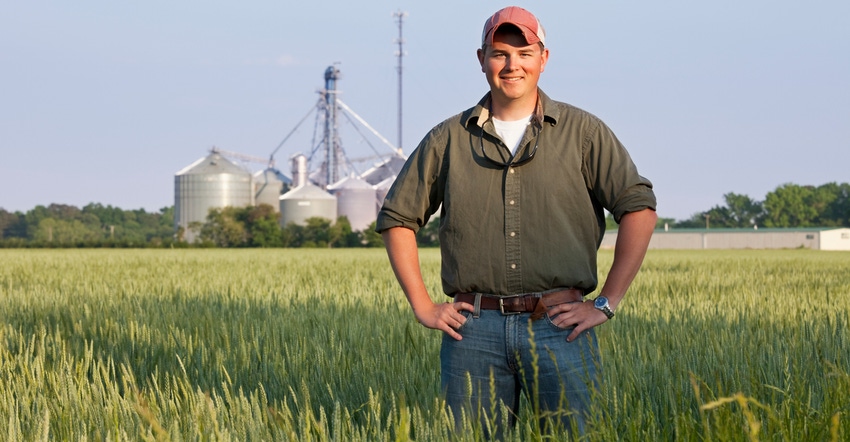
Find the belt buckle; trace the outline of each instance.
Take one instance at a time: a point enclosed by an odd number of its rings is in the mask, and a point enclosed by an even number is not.
[[[499,305],[500,311],[502,315],[517,315],[521,313],[522,312],[516,311],[505,311],[504,299],[506,299],[506,297],[500,297],[499,300]],[[511,296],[507,298],[515,298],[519,296],[517,296]]]

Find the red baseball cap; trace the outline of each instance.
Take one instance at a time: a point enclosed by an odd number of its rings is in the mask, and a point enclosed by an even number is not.
[[[530,12],[520,7],[514,6],[509,6],[498,11],[491,16],[485,23],[482,35],[482,46],[486,44],[492,44],[493,35],[498,28],[505,24],[510,24],[519,28],[523,34],[527,43],[531,45],[539,42],[545,45],[545,35],[544,30],[538,19]]]

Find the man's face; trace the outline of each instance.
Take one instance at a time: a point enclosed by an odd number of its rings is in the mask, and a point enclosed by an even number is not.
[[[493,43],[478,51],[479,62],[490,86],[494,99],[503,104],[507,104],[513,101],[527,99],[536,101],[538,80],[545,67],[548,57],[548,49],[543,48],[537,43],[528,45],[521,34],[513,32],[501,32],[497,31],[493,38]]]

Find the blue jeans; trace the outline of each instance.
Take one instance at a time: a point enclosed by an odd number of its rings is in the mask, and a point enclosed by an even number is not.
[[[565,341],[572,329],[561,329],[554,325],[548,315],[533,322],[529,314],[503,315],[497,310],[481,310],[479,317],[466,311],[467,321],[457,330],[464,338],[458,342],[444,333],[441,350],[441,384],[447,403],[459,425],[463,409],[469,418],[483,422],[486,418],[500,426],[504,422],[513,427],[519,411],[520,392],[524,392],[534,413],[540,420],[541,429],[548,419],[559,422],[566,428],[583,434],[586,419],[589,415],[591,393],[597,386],[597,373],[600,363],[598,346],[593,329],[586,331],[572,342]],[[509,412],[507,416],[503,416],[503,403]]]

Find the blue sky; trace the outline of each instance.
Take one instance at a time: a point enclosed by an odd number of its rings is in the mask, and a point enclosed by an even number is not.
[[[338,85],[343,101],[392,143],[397,141],[397,26],[391,13],[406,11],[405,24],[403,152],[409,153],[434,124],[474,104],[487,90],[475,56],[484,19],[505,4],[479,0],[282,2],[169,1],[119,2],[99,0],[77,2],[0,0],[0,208],[17,212],[56,202],[81,207],[91,202],[154,211],[173,204],[174,174],[215,147],[265,159],[317,102],[325,68],[336,62],[343,75]],[[537,14],[547,31],[550,59],[540,85],[550,96],[588,110],[606,121],[629,149],[641,172],[655,183],[661,217],[680,219],[722,203],[725,192],[744,193],[757,200],[784,183],[820,185],[831,181],[850,182],[850,12],[850,3],[842,1],[744,1],[680,2],[651,0],[642,2],[612,1],[516,2]],[[288,172],[287,157],[311,150],[315,118],[309,117],[275,155],[278,168]],[[379,141],[361,136],[352,126],[341,128],[344,150],[354,158],[388,151]]]

